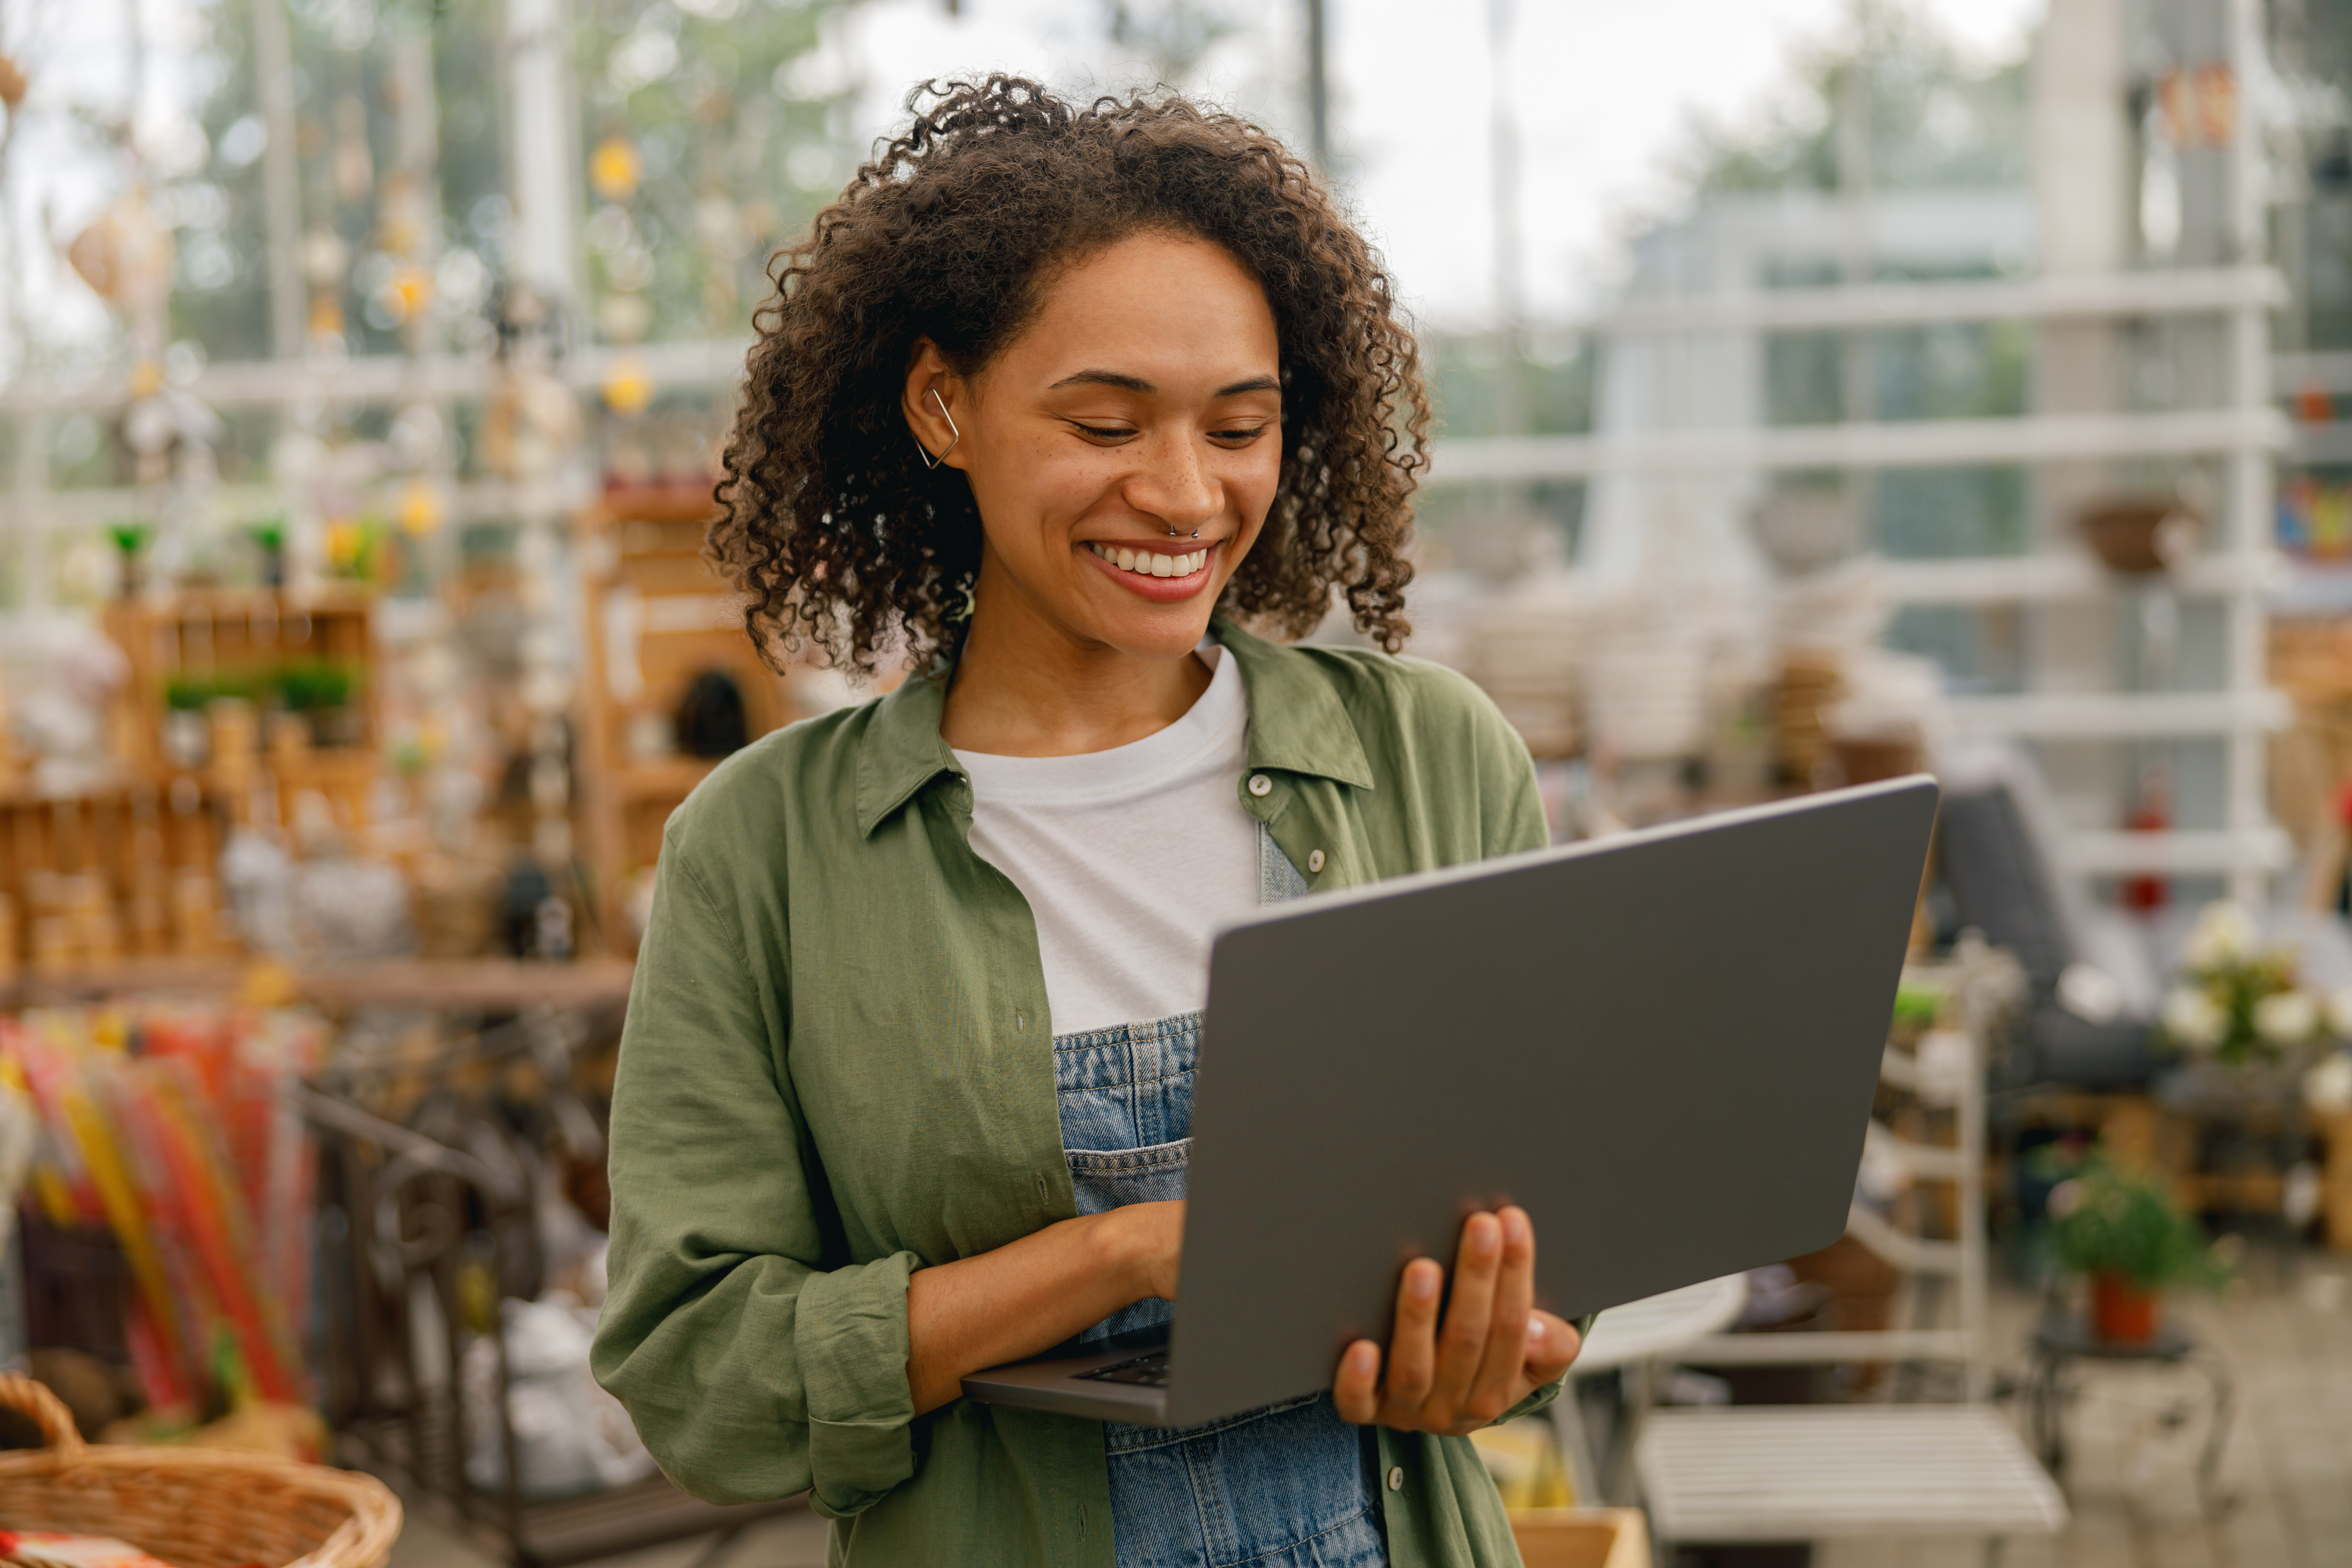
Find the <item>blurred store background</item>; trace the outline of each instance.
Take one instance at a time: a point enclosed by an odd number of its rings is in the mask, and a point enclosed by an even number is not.
[[[1838,1247],[1604,1323],[1561,1418],[1488,1440],[1534,1563],[1884,1563],[1969,1560],[1990,1536],[2030,1563],[2323,1563],[2352,1552],[2352,7],[2338,0],[18,0],[0,8],[0,1205],[11,1216],[0,1354],[51,1384],[89,1436],[254,1448],[373,1468],[410,1502],[403,1563],[817,1563],[823,1527],[797,1508],[721,1516],[669,1488],[584,1369],[602,1275],[604,1098],[662,822],[717,759],[766,731],[866,696],[826,669],[765,670],[697,552],[767,258],[803,232],[924,77],[1003,67],[1082,89],[1166,82],[1246,111],[1316,158],[1387,252],[1423,331],[1444,423],[1423,496],[1412,651],[1468,671],[1527,736],[1562,840],[1931,766],[1948,792],[1852,1231]]]

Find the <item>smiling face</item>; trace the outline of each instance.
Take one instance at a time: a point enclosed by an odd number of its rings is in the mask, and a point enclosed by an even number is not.
[[[1199,642],[1225,585],[1256,538],[1276,490],[1282,448],[1278,344],[1275,321],[1259,283],[1224,249],[1192,237],[1142,233],[1091,254],[1051,277],[1034,319],[973,378],[958,377],[928,342],[919,347],[908,379],[905,410],[918,441],[967,475],[983,527],[974,626],[1058,635],[1078,647],[1156,659],[1181,658]]]

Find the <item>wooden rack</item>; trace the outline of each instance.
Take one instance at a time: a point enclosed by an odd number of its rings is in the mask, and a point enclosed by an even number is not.
[[[800,717],[786,682],[765,666],[743,629],[740,601],[701,556],[703,538],[715,504],[701,487],[664,487],[611,491],[574,521],[588,607],[580,780],[589,858],[596,876],[601,929],[615,952],[633,952],[635,942],[628,909],[634,889],[656,863],[667,818],[715,765],[715,760],[677,754],[671,743],[672,716],[693,679],[707,670],[731,678],[743,696],[749,736],[755,738]]]
[[[309,795],[324,799],[336,826],[347,833],[365,828],[378,769],[370,595],[356,586],[332,585],[311,591],[203,589],[110,605],[103,626],[127,658],[130,674],[109,716],[110,743],[120,768],[110,779],[70,794],[47,794],[18,776],[0,778],[0,983],[27,965],[36,984],[70,973],[156,966],[201,969],[236,951],[216,878],[222,826],[267,811],[278,826],[293,821]],[[351,700],[334,710],[305,714],[267,710],[248,699],[174,710],[170,688],[176,682],[215,683],[256,693],[288,668],[310,664],[350,672]]]
[[[273,798],[279,826],[290,821],[302,795],[313,792],[329,801],[339,827],[355,833],[369,822],[371,789],[379,772],[371,593],[355,585],[331,584],[306,590],[211,589],[181,591],[162,601],[125,600],[108,607],[104,627],[130,659],[131,674],[113,723],[115,751],[134,773],[170,792],[184,778],[238,821],[248,820],[258,798]],[[317,716],[262,710],[243,702],[217,702],[203,712],[173,710],[168,689],[175,680],[229,682],[257,689],[287,668],[308,663],[352,670],[355,688],[350,703]]]

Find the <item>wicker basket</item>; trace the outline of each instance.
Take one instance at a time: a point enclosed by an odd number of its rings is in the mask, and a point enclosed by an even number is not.
[[[84,1445],[66,1408],[45,1385],[24,1376],[0,1374],[0,1405],[22,1411],[39,1426],[47,1445],[42,1450],[0,1453],[0,1528],[78,1531],[120,1538],[179,1568],[381,1568],[401,1528],[401,1505],[382,1483],[364,1475],[260,1455],[202,1448]]]

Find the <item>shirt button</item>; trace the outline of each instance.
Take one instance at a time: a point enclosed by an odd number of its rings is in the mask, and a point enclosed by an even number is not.
[[[1307,858],[1307,868],[1310,873],[1319,873],[1325,865],[1326,858],[1321,848],[1311,851]]]
[[[1402,1489],[1404,1477],[1401,1467],[1393,1467],[1389,1471],[1386,1479],[1388,1489],[1393,1491]]]
[[[1262,773],[1251,775],[1247,783],[1248,791],[1253,796],[1263,797],[1270,794],[1273,786],[1269,777]]]

